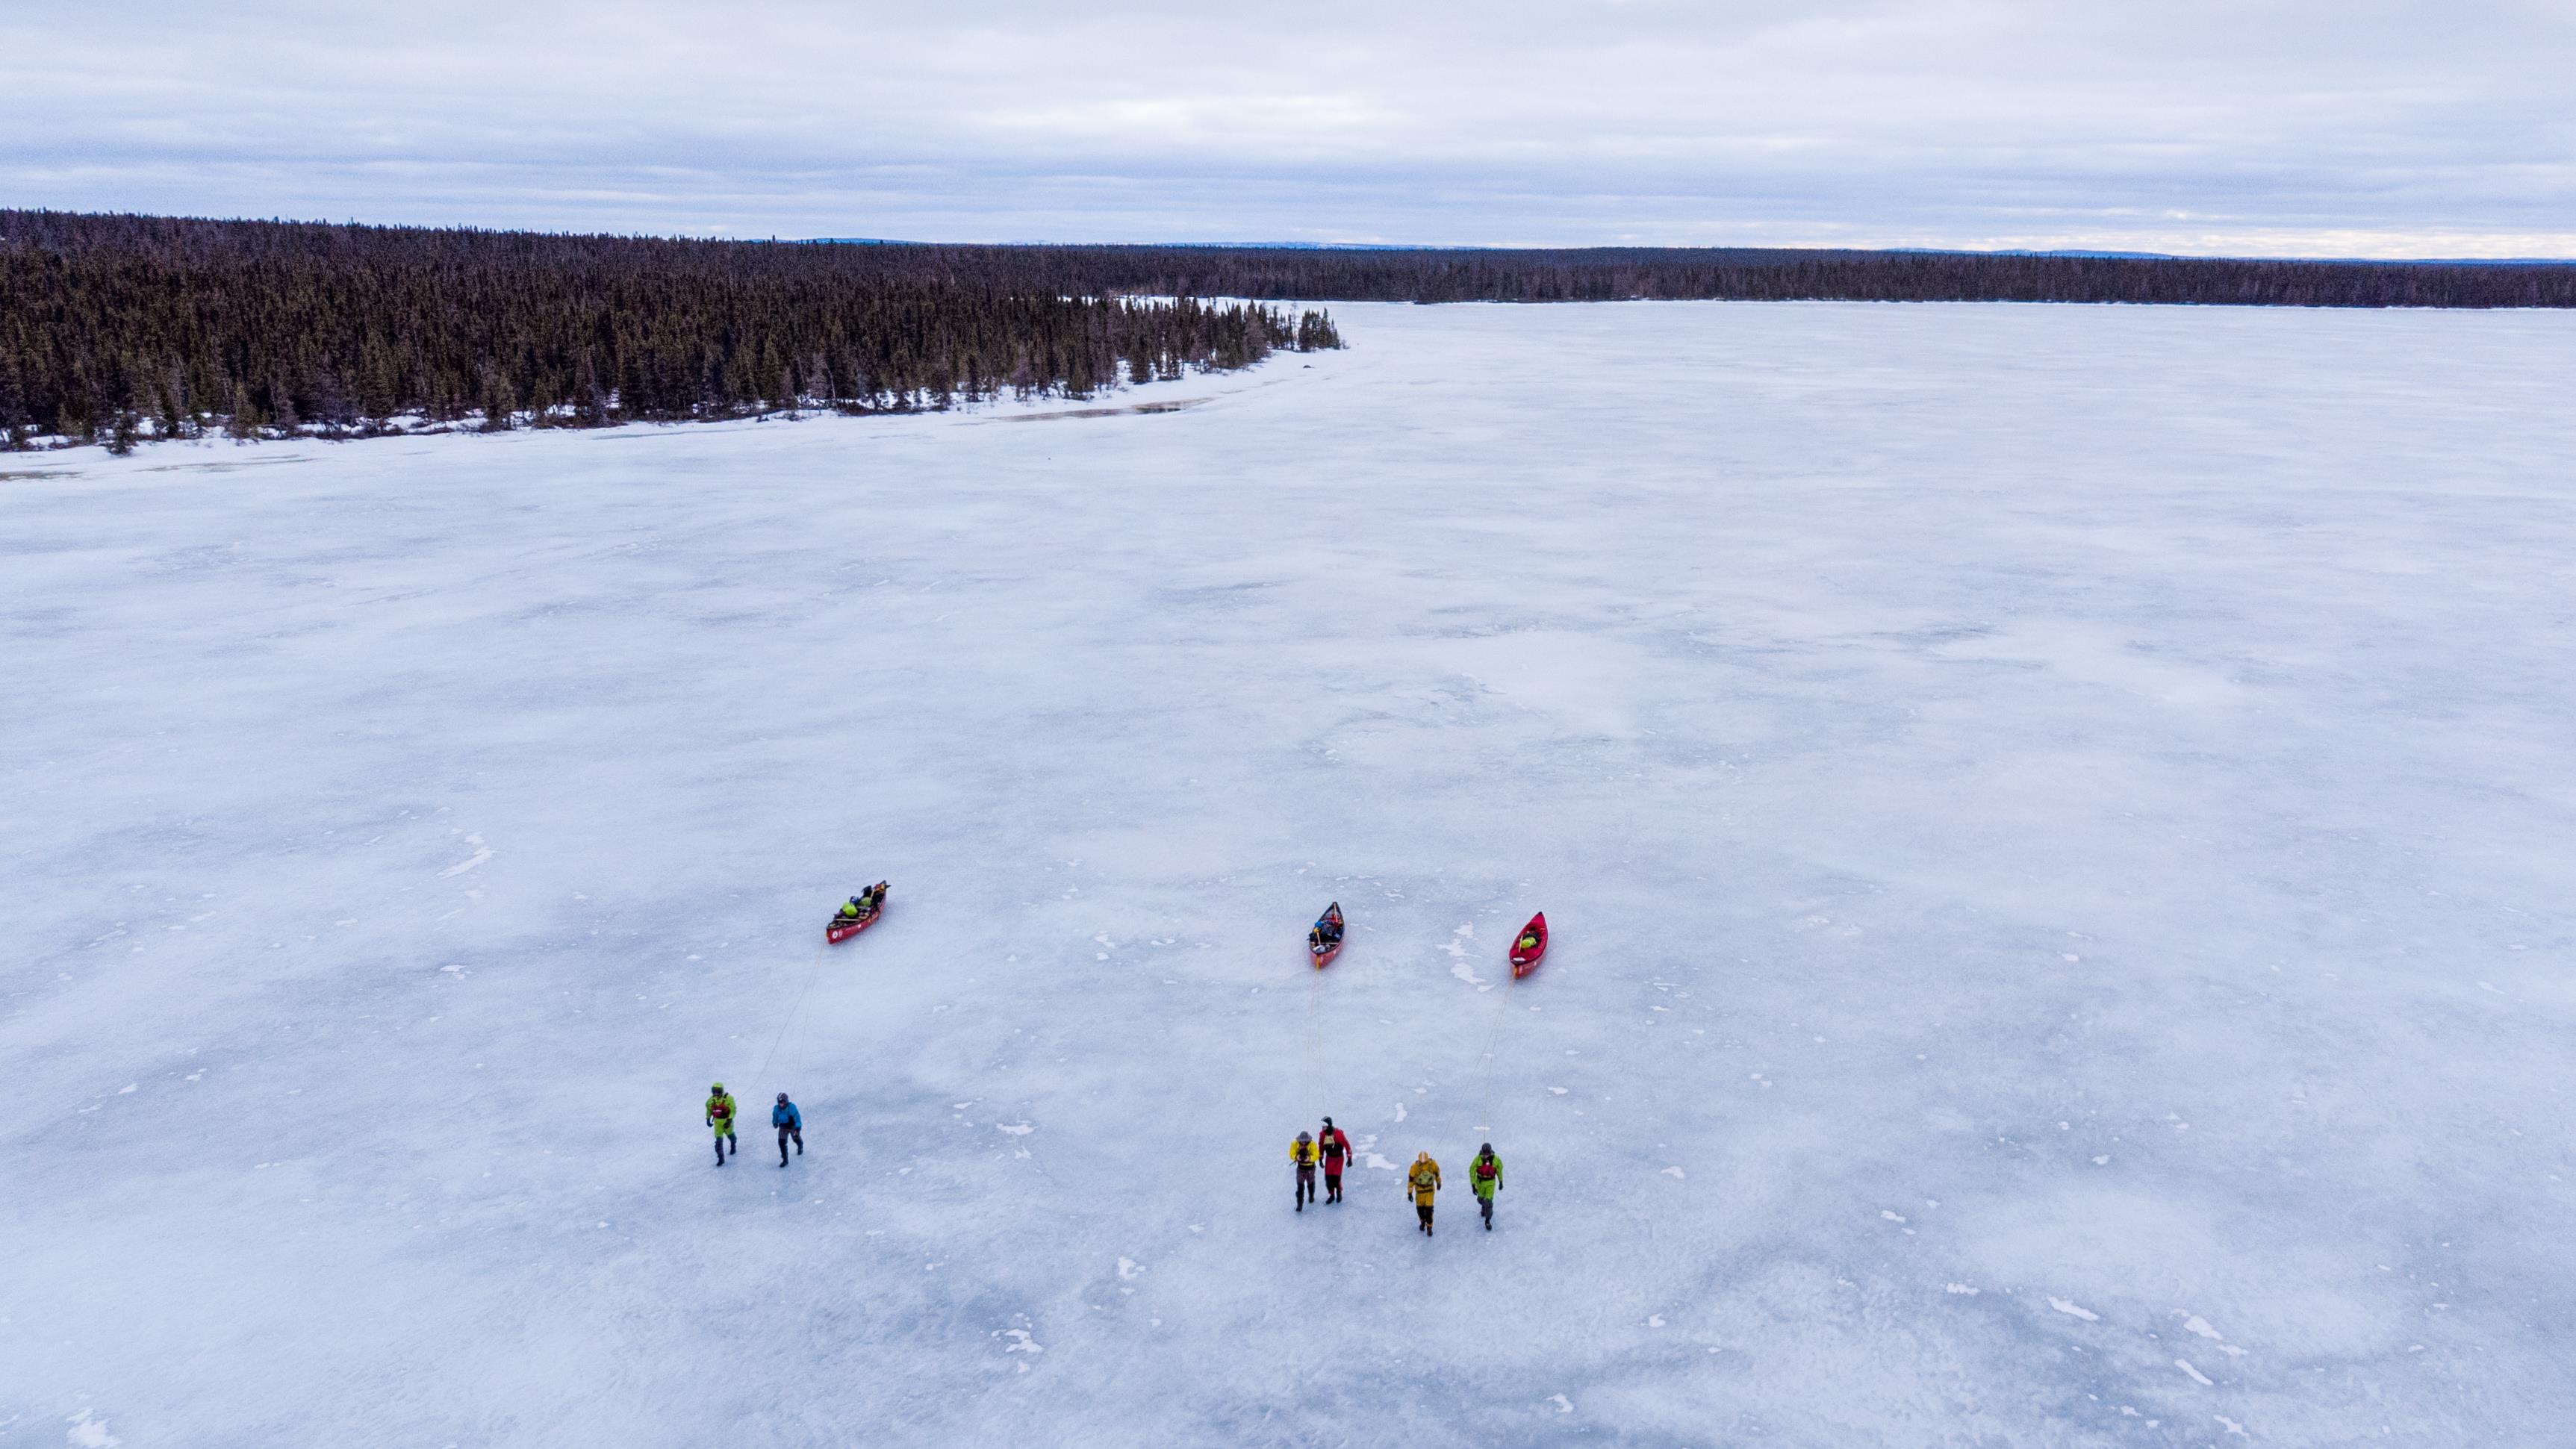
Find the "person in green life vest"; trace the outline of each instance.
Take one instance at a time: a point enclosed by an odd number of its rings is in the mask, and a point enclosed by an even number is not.
[[[1533,932],[1525,931],[1518,941],[1517,948],[1523,955],[1535,951],[1538,945],[1538,936]]]
[[[716,1164],[722,1166],[726,1162],[728,1142],[738,1155],[738,1139],[736,1131],[737,1104],[720,1081],[712,1084],[705,1105],[705,1120],[712,1129],[715,1137]]]
[[[1484,1228],[1492,1231],[1494,1194],[1502,1185],[1502,1166],[1490,1143],[1484,1143],[1470,1167],[1471,1188],[1478,1199]]]

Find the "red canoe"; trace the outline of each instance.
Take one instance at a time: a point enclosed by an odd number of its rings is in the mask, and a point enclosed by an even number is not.
[[[1319,949],[1314,942],[1314,938],[1310,932],[1309,948],[1313,966],[1319,970],[1330,964],[1338,955],[1344,941],[1344,919],[1337,902],[1329,905],[1327,911],[1316,923],[1319,927],[1329,923],[1333,929],[1333,937]]]
[[[863,931],[880,919],[883,913],[883,905],[887,888],[881,884],[878,888],[878,907],[863,916],[855,918],[842,917],[836,913],[829,922],[826,934],[827,944],[837,944]]]
[[[1523,977],[1533,970],[1546,953],[1549,940],[1548,930],[1544,912],[1534,914],[1522,933],[1515,937],[1510,959],[1515,978]],[[1524,936],[1535,936],[1535,946],[1524,951],[1520,943]]]

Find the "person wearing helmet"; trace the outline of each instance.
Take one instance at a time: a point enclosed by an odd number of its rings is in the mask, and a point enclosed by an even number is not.
[[[1490,1142],[1483,1144],[1478,1155],[1471,1164],[1471,1187],[1478,1200],[1484,1228],[1491,1232],[1493,1225],[1493,1207],[1494,1193],[1502,1186],[1502,1166]]]
[[[1441,1184],[1440,1168],[1426,1150],[1420,1153],[1408,1173],[1408,1184],[1417,1212],[1419,1230],[1427,1236],[1433,1235],[1434,1197]]]
[[[887,883],[882,881],[864,889],[860,894],[852,897],[841,906],[836,913],[837,917],[844,922],[860,920],[874,915],[882,908],[887,890]]]
[[[785,1091],[778,1093],[772,1112],[772,1124],[776,1130],[780,1157],[779,1166],[783,1169],[788,1166],[788,1143],[793,1138],[797,1155],[802,1155],[801,1113]]]
[[[1338,946],[1343,939],[1344,925],[1328,913],[1325,917],[1319,918],[1309,930],[1309,948],[1311,953],[1321,955]]]
[[[1525,931],[1517,943],[1517,948],[1521,953],[1525,954],[1535,951],[1538,945],[1538,938],[1535,933]]]
[[[736,1132],[736,1103],[720,1081],[712,1084],[705,1105],[705,1120],[714,1132],[717,1165],[722,1166],[726,1162],[728,1142],[737,1156],[739,1148]]]
[[[1326,1203],[1339,1203],[1342,1199],[1342,1177],[1345,1166],[1353,1154],[1349,1137],[1335,1126],[1329,1116],[1322,1118],[1322,1127],[1318,1137],[1318,1148],[1323,1173]]]
[[[1302,1212],[1304,1206],[1314,1200],[1316,1168],[1319,1156],[1315,1142],[1309,1133],[1300,1131],[1291,1146],[1292,1161],[1295,1166],[1296,1211]]]

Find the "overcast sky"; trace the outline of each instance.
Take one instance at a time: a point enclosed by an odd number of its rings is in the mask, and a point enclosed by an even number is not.
[[[1830,0],[1826,3],[1336,3],[691,5],[558,0],[390,5],[0,0],[0,205],[706,234],[994,240],[1324,240],[1523,244],[1823,244],[2080,247],[2250,254],[2576,256],[2576,0],[2541,4],[2020,0]]]

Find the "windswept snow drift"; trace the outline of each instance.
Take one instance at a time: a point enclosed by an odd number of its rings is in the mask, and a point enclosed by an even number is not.
[[[0,1443],[225,1444],[1791,1444],[2542,1443],[2574,1417],[2567,1062],[2576,823],[2574,316],[1990,307],[1339,308],[1353,352],[1276,360],[1188,409],[1011,424],[965,416],[53,456],[0,468],[0,846],[10,863],[0,1047],[16,1090],[0,1187],[17,1249],[0,1281]],[[1329,1111],[1361,1148],[1346,1204],[1292,1215],[1288,1139]],[[1395,1169],[1428,1149],[1450,1170],[1438,1238],[1416,1236]],[[880,876],[896,888],[883,925],[824,954],[823,914]],[[715,1170],[698,1104],[721,1078],[746,1106],[742,1158]],[[1508,1162],[1496,1233],[1477,1232],[1463,1168],[1487,1136]],[[759,1110],[783,1087],[804,1107],[809,1153],[780,1172]],[[1543,907],[1557,934],[1545,968],[1509,985],[1510,930]],[[1337,897],[1351,945],[1318,975],[1301,933]]]

